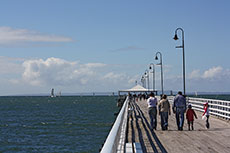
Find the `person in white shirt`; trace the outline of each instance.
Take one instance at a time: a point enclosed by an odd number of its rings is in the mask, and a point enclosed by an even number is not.
[[[147,100],[148,107],[148,111],[150,119],[150,124],[151,130],[155,129],[156,131],[157,125],[157,99],[154,94],[155,93],[150,93],[149,97],[150,96]]]
[[[208,130],[210,128],[209,119],[209,105],[207,101],[204,105],[204,112],[202,116],[203,117],[201,118],[206,117],[206,126]]]

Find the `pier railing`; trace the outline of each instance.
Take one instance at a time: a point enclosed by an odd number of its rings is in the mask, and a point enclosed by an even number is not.
[[[210,114],[226,119],[230,120],[230,101],[218,100],[211,99],[197,98],[193,98],[189,97],[188,99],[190,104],[191,103],[193,107],[193,108],[199,111],[203,111],[204,103],[208,102],[210,111]]]
[[[125,138],[127,122],[128,112],[128,106],[129,98],[128,95],[120,111],[112,128],[105,142],[101,151],[101,153],[111,153],[124,152],[125,142]]]
[[[208,102],[209,106],[210,114],[219,117],[229,120],[230,120],[230,101],[220,100],[211,99],[199,98],[187,97],[187,102],[192,104],[193,109],[199,111],[204,112],[203,106],[204,108],[204,103]],[[172,96],[171,96],[168,98],[170,102],[173,102],[174,97]]]

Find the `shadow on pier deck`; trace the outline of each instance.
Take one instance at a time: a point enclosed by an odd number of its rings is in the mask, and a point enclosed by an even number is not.
[[[127,143],[141,143],[142,151],[145,153],[159,152],[166,153],[166,152],[171,153],[196,152],[205,153],[203,152],[210,153],[215,153],[219,152],[224,153],[230,153],[230,126],[229,122],[219,119],[215,117],[211,116],[210,121],[211,128],[208,131],[205,127],[205,121],[201,119],[201,112],[196,111],[198,119],[194,121],[194,131],[187,131],[187,124],[186,119],[184,125],[184,131],[178,131],[176,125],[175,116],[173,113],[169,118],[169,131],[162,131],[160,125],[160,119],[159,114],[157,119],[158,123],[157,130],[151,131],[150,129],[148,112],[147,107],[147,101],[133,101],[129,104],[133,109],[133,110],[129,117],[128,122],[128,126],[127,133],[126,137]]]

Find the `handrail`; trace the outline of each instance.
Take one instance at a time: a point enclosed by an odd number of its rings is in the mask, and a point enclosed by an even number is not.
[[[230,118],[230,101],[222,100],[209,99],[201,98],[194,98],[189,97],[189,102],[193,104],[193,108],[195,109],[203,112],[203,104],[207,102],[208,102],[210,111],[210,114],[227,119],[229,120]]]
[[[117,148],[119,144],[119,140],[121,135],[120,135],[122,130],[122,126],[121,126],[124,121],[123,121],[128,110],[128,104],[129,98],[128,95],[123,105],[121,110],[120,111],[112,128],[105,142],[101,151],[101,153],[113,153],[117,152]]]
[[[230,101],[222,100],[215,99],[211,99],[201,98],[190,97],[188,98],[192,100],[193,99],[203,101],[201,100],[206,101],[220,102],[229,103],[230,105]]]
[[[222,100],[210,99],[200,98],[188,97],[188,102],[192,104],[193,109],[203,112],[204,112],[203,107],[204,107],[203,104],[207,102],[208,102],[210,111],[210,114],[226,119],[230,120],[230,101]],[[170,96],[168,99],[172,102],[173,101],[173,97]]]

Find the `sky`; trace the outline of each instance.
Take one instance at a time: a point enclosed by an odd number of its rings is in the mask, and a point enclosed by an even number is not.
[[[182,31],[177,31],[179,40],[175,41],[173,37],[177,28],[182,28],[184,31],[185,53],[186,83],[186,92],[230,92],[230,64],[229,60],[230,54],[230,18],[230,1],[226,0],[219,1],[215,0],[201,0],[186,1],[178,0],[172,1],[168,0],[164,1],[150,0],[143,1],[135,0],[95,0],[41,0],[37,1],[25,0],[1,0],[0,5],[0,95],[10,95],[31,94],[50,93],[51,88],[55,88],[55,92],[71,93],[94,92],[116,92],[121,89],[133,88],[136,81],[141,85],[141,78],[149,67],[150,63],[158,64],[160,60],[155,60],[156,52],[162,52],[164,89],[176,91],[183,90],[182,63],[182,49],[174,47],[182,45]],[[160,65],[155,65],[156,89],[161,90]],[[152,88],[152,73],[149,73],[150,79],[150,88]]]

